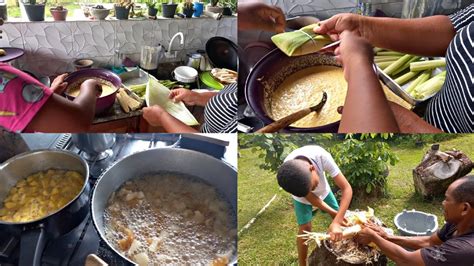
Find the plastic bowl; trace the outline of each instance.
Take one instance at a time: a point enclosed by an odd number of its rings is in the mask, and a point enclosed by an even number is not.
[[[401,235],[406,236],[429,236],[433,234],[438,229],[438,225],[437,216],[431,214],[413,210],[409,211],[405,210],[402,212],[397,214],[394,219],[394,223]]]
[[[187,83],[191,83],[195,82],[197,77],[198,77],[198,73],[197,70],[191,67],[185,66],[179,66],[181,67],[177,67],[174,71],[174,76],[178,81]]]

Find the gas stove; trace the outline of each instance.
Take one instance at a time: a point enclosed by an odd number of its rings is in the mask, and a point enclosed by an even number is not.
[[[236,139],[228,141],[222,140],[222,136],[187,134],[117,134],[115,144],[106,151],[107,157],[100,160],[86,160],[89,166],[90,176],[89,180],[91,188],[103,172],[119,160],[131,154],[141,151],[154,148],[178,148],[189,149],[205,153],[225,162],[236,169],[237,163]],[[110,265],[129,265],[129,263],[116,254],[104,243],[100,239],[93,225],[90,213],[82,223],[70,232],[57,238],[48,241],[41,260],[41,265],[84,265],[86,259],[89,254],[95,254]],[[30,150],[43,149],[60,149],[70,151],[84,157],[84,152],[78,149],[71,140],[72,134],[23,134],[22,136]],[[5,232],[0,231],[0,266],[17,265],[20,252],[19,240]],[[227,139],[236,137],[228,134]]]

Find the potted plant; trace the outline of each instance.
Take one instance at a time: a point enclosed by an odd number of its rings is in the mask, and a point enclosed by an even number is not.
[[[60,5],[58,5],[58,6],[50,8],[51,15],[52,15],[54,20],[57,21],[65,21],[68,11],[67,9]]]
[[[221,0],[220,3],[220,4],[223,8],[223,10],[222,14],[225,16],[232,16],[234,11],[235,13],[236,11],[237,5],[237,1],[235,0]]]
[[[192,0],[185,0],[187,1],[183,3],[183,12],[187,19],[188,18],[192,18],[194,11],[194,4],[190,1]]]
[[[105,20],[105,18],[109,15],[110,11],[110,9],[105,9],[103,5],[98,5],[91,8],[91,13],[94,18],[94,19],[101,20]]]
[[[134,3],[130,0],[120,0],[119,2],[114,5],[115,15],[115,17],[119,20],[127,20],[129,17],[130,11],[133,7]]]
[[[37,3],[36,0],[25,0],[23,3],[25,10],[29,20],[32,21],[44,21],[45,11],[46,0],[43,2]]]
[[[175,13],[178,5],[171,0],[167,3],[163,3],[162,6],[162,16],[166,18],[174,18]]]
[[[223,8],[220,6],[218,6],[219,0],[210,0],[210,3],[206,6],[206,10],[210,12],[217,13],[221,13],[223,12]]]
[[[150,0],[150,1],[146,3],[146,4],[148,8],[148,16],[152,17],[156,17],[158,10],[156,7],[156,5],[157,3],[152,0]]]

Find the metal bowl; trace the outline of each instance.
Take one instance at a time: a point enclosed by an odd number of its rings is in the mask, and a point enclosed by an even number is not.
[[[155,173],[164,172],[173,172],[193,176],[200,179],[214,187],[226,200],[232,208],[233,220],[235,227],[237,220],[237,171],[229,165],[206,154],[184,149],[174,148],[159,148],[139,152],[128,156],[119,161],[103,173],[97,182],[93,190],[91,202],[92,215],[93,223],[101,239],[113,250],[124,259],[132,263],[129,259],[122,255],[108,240],[105,235],[104,223],[103,216],[110,197],[121,185],[130,180]],[[237,262],[237,257],[235,253],[232,259],[231,257],[232,264]],[[235,242],[235,251],[237,246]]]
[[[65,82],[67,82],[68,86],[66,89],[66,96],[70,99],[74,99],[75,97],[67,94],[67,92],[72,84],[78,80],[86,78],[99,78],[108,81],[112,83],[116,89],[114,93],[101,97],[97,98],[96,105],[96,114],[100,114],[106,111],[111,107],[112,107],[115,102],[116,97],[116,93],[121,85],[121,81],[119,77],[111,71],[104,69],[82,69],[72,73],[65,78]]]

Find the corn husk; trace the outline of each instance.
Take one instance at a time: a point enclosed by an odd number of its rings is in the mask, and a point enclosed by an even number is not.
[[[328,35],[321,35],[314,33],[313,29],[319,25],[317,24],[311,24],[300,29],[292,32],[288,32],[275,35],[272,38],[272,40],[276,46],[288,56],[298,56],[310,54],[318,52],[321,48],[333,42]]]
[[[145,98],[147,106],[159,105],[167,111],[171,115],[182,122],[189,126],[200,125],[196,119],[190,112],[186,107],[183,102],[176,103],[169,99],[170,90],[159,82],[157,79],[150,75],[146,90]]]

